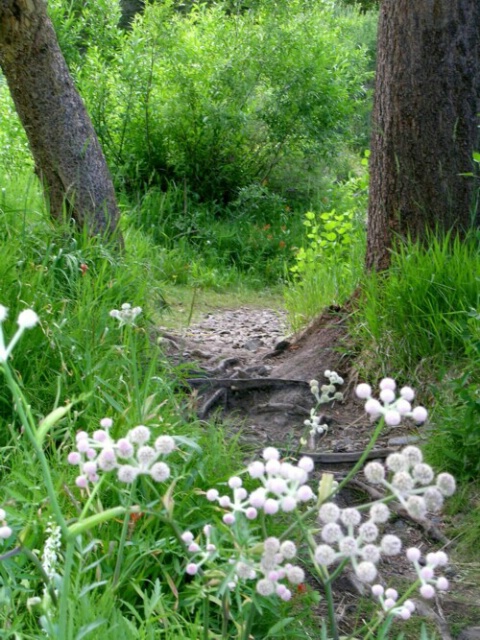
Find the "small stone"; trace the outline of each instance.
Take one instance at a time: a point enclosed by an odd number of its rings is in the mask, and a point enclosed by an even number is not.
[[[458,636],[457,640],[480,640],[480,626],[475,626],[477,627],[468,627],[463,630]]]
[[[417,436],[400,436],[398,437],[393,437],[388,440],[388,446],[390,447],[399,446],[403,446],[413,444],[419,441],[421,439]]]
[[[249,350],[250,351],[255,351],[262,347],[263,346],[265,346],[263,342],[258,338],[251,338],[244,343],[244,348]]]

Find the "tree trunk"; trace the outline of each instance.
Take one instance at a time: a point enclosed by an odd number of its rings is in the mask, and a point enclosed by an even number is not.
[[[119,27],[123,29],[130,29],[133,21],[135,17],[138,13],[143,13],[145,6],[145,0],[120,0],[121,14],[121,19],[119,23]]]
[[[370,165],[370,190],[366,268],[386,269],[389,263],[389,251],[397,234],[402,237],[422,238],[426,229],[455,229],[461,232],[480,220],[477,198],[480,183],[476,177],[463,177],[461,173],[474,173],[473,152],[478,149],[480,99],[480,0],[383,0],[380,11],[377,68]]]
[[[60,49],[53,26],[47,14],[45,0],[0,0],[0,64],[6,79],[19,116],[26,131],[38,174],[45,189],[52,216],[61,220],[66,215],[93,233],[109,235],[115,230],[119,216],[114,189],[107,165],[86,109],[75,87]]]

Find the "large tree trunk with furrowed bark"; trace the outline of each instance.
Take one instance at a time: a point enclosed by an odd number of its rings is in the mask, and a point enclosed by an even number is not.
[[[480,0],[383,0],[380,10],[377,68],[370,166],[371,174],[366,268],[384,269],[388,267],[390,250],[396,236],[422,238],[426,229],[453,229],[460,232],[479,222],[478,194],[480,183],[478,178],[461,175],[474,173],[473,152],[479,149],[480,73]]]
[[[56,218],[73,218],[80,227],[86,226],[91,233],[110,235],[116,228],[119,215],[112,182],[107,165],[86,109],[75,87],[57,41],[53,26],[47,14],[45,0],[0,0],[0,63],[21,121],[26,131],[38,174],[44,186],[52,215]]]

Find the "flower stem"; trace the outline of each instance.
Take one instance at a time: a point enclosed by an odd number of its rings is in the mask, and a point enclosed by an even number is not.
[[[70,577],[74,556],[74,550],[75,540],[69,540],[66,546],[66,550],[64,570],[62,582],[62,587],[60,596],[59,613],[58,637],[66,640],[69,637],[67,632],[69,619],[68,616],[68,602],[70,586]]]
[[[112,588],[115,589],[118,585],[121,570],[123,562],[124,552],[130,521],[130,510],[127,506],[124,516],[116,563],[115,566],[112,583]],[[136,481],[135,479],[130,493],[129,504],[133,503],[136,490]]]
[[[42,470],[43,478],[49,499],[51,508],[64,537],[68,537],[68,528],[59,504],[56,492],[53,483],[48,462],[42,448],[39,445],[35,436],[35,424],[27,401],[8,364],[4,363],[3,369],[6,380],[15,401],[15,406],[20,418],[22,424],[39,461]]]

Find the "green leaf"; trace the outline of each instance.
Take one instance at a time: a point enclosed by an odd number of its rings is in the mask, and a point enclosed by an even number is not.
[[[293,617],[289,617],[281,620],[272,627],[270,629],[265,637],[265,638],[269,638],[276,637],[277,634],[288,626],[291,622],[295,620],[295,618]]]

